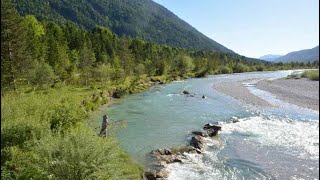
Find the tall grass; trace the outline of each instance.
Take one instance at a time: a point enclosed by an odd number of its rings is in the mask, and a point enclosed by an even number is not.
[[[302,75],[302,77],[308,78],[308,79],[312,80],[319,81],[319,70],[307,70],[309,71],[304,71]]]
[[[1,108],[1,177],[8,179],[140,179],[140,175],[142,170],[136,163],[132,161],[124,151],[122,151],[117,142],[113,137],[102,138],[97,136],[97,133],[87,125],[88,111],[81,104],[82,100],[97,92],[91,89],[66,87],[64,88],[47,90],[28,93],[7,93],[2,97]]]

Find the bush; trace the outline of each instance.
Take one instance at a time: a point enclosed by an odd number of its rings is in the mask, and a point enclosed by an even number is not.
[[[46,84],[50,84],[53,83],[54,78],[54,74],[53,70],[50,65],[49,65],[45,63],[40,63],[35,69],[30,78],[32,83],[35,85],[40,85],[42,86]]]
[[[222,74],[231,74],[232,73],[232,69],[231,69],[228,67],[224,66],[219,68],[219,72]]]
[[[140,175],[142,172],[142,168],[132,161],[119,147],[115,139],[111,137],[105,138],[98,137],[87,125],[81,123],[77,126],[64,133],[53,133],[36,142],[36,146],[32,147],[31,150],[26,153],[16,150],[12,150],[13,158],[12,160],[19,171],[15,175],[17,179],[30,179],[34,178],[41,179],[119,179],[140,179]]]
[[[256,67],[256,70],[259,71],[264,71],[264,69],[265,69],[263,65],[260,65]]]
[[[245,64],[240,63],[236,63],[238,64],[233,67],[233,72],[236,73],[241,73],[249,71],[249,67],[244,65]]]
[[[1,176],[5,179],[139,179],[142,169],[130,159],[126,153],[121,150],[115,139],[111,136],[105,139],[96,136],[96,133],[85,122],[88,116],[81,105],[82,100],[90,95],[98,93],[93,90],[81,88],[76,88],[64,87],[58,90],[52,89],[44,91],[33,91],[27,94],[7,93],[2,96],[1,107]],[[101,103],[101,101],[96,101],[97,98],[89,102]]]
[[[302,75],[302,77],[308,78],[308,79],[312,80],[319,81],[319,70],[310,70],[308,71],[304,71]]]

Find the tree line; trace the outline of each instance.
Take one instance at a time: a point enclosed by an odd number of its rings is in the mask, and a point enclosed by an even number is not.
[[[160,45],[127,36],[118,36],[105,27],[97,26],[89,31],[71,22],[67,22],[60,26],[53,22],[44,21],[40,22],[32,15],[20,16],[16,10],[14,4],[9,0],[3,0],[1,4],[1,81],[2,89],[16,89],[20,86],[40,86],[60,84],[85,85],[99,84],[103,86],[124,83],[127,77],[138,77],[143,75],[150,76],[182,76],[186,75],[193,76],[202,76],[206,74],[233,73],[294,68],[304,66],[318,66],[318,62],[306,64],[302,63],[293,63],[287,64],[279,63],[275,64],[248,58],[235,54],[231,54],[220,52],[189,49]]]

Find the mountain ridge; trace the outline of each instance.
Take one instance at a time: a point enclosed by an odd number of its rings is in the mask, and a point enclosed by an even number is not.
[[[308,62],[319,61],[319,46],[316,46],[316,47],[309,49],[305,49],[297,51],[294,51],[289,53],[285,55],[275,59],[273,62],[284,62],[282,63],[291,62]]]
[[[282,55],[269,54],[265,55],[258,58],[260,59],[272,62],[274,60],[282,56]]]
[[[97,25],[108,27],[119,36],[127,35],[149,41],[164,45],[168,45],[173,47],[190,48],[200,50],[207,50],[220,51],[230,53],[234,53],[233,51],[206,36],[191,25],[183,20],[163,6],[151,0],[124,0],[120,1],[114,0],[82,0],[78,1],[52,0],[35,0],[31,1],[21,0],[16,0],[17,9],[21,15],[33,14],[40,20],[53,21],[60,24],[69,21],[75,22],[77,24],[86,28],[92,28]]]

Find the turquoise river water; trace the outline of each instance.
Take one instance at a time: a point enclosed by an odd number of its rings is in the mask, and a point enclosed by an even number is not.
[[[121,121],[126,122],[126,127],[117,129],[115,133],[124,149],[143,165],[147,153],[154,149],[177,147],[181,145],[188,144],[191,136],[190,131],[201,129],[206,122],[220,122],[222,130],[217,137],[209,140],[206,151],[202,154],[185,154],[186,158],[182,163],[175,163],[168,166],[170,174],[168,179],[189,179],[195,180],[218,179],[319,179],[319,112],[301,108],[276,99],[273,95],[255,88],[254,84],[257,80],[281,78],[289,75],[293,71],[277,71],[275,72],[264,72],[223,75],[215,75],[204,78],[173,82],[165,85],[158,85],[145,92],[128,96],[105,108],[95,117],[97,126],[101,124],[101,117],[103,113],[107,113],[113,121]],[[273,108],[267,107],[254,107],[241,102],[214,90],[213,85],[224,82],[231,83],[246,80],[254,85],[246,87],[253,93],[277,106]],[[182,94],[183,89],[196,93],[195,97],[187,97]],[[229,123],[235,119],[239,120],[239,123]],[[203,100],[202,95],[208,97]]]

